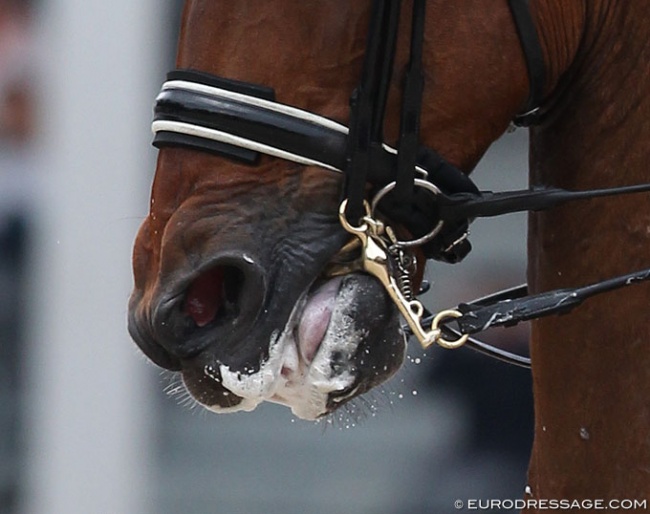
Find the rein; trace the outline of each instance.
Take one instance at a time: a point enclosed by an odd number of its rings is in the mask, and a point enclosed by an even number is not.
[[[382,130],[393,65],[401,7],[401,0],[374,0],[361,81],[351,96],[350,127],[313,113],[277,102],[273,89],[218,77],[193,70],[171,71],[157,99],[152,127],[155,147],[179,146],[210,152],[254,165],[261,153],[308,166],[317,166],[344,175],[339,221],[361,243],[361,256],[355,266],[379,279],[407,323],[406,331],[414,335],[425,348],[435,343],[448,349],[466,345],[503,361],[530,368],[530,360],[469,337],[493,326],[516,324],[523,321],[568,311],[590,296],[650,279],[649,269],[575,289],[561,289],[529,296],[525,286],[503,291],[431,316],[410,289],[410,247],[420,246],[426,257],[452,263],[461,261],[471,249],[468,226],[474,218],[496,216],[508,213],[548,209],[570,201],[650,191],[650,184],[583,191],[572,191],[551,187],[535,187],[527,190],[503,192],[479,191],[470,178],[433,150],[419,144],[419,123],[424,85],[422,62],[426,0],[413,0],[410,53],[402,95],[399,138],[395,149],[385,144]],[[537,33],[526,0],[508,0],[526,61],[530,88],[524,111],[513,119],[513,124],[524,127],[539,121],[546,72]],[[406,227],[415,239],[408,241],[398,240],[390,226],[379,220],[378,215]],[[370,202],[366,199],[368,183],[372,186]]]

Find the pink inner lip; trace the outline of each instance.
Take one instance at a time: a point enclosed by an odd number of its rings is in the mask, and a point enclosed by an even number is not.
[[[343,277],[338,277],[328,281],[308,297],[307,302],[303,310],[298,327],[298,344],[301,356],[306,363],[311,363],[322,342],[330,322],[331,316],[335,305],[339,287]]]

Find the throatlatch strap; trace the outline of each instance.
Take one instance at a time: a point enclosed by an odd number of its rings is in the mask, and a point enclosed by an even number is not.
[[[522,113],[515,117],[513,123],[518,126],[529,126],[535,123],[539,116],[539,107],[542,102],[546,78],[546,70],[543,55],[536,28],[530,12],[529,0],[507,0],[516,26],[526,63],[529,80],[529,96],[525,107]]]

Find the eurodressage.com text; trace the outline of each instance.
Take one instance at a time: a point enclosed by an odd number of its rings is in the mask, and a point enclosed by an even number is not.
[[[466,508],[468,510],[511,510],[516,509],[559,510],[563,509],[588,510],[622,510],[647,509],[647,500],[627,499],[614,499],[610,500],[600,499],[583,499],[579,500],[561,499],[467,499],[466,501],[460,500],[455,501],[454,506],[458,509]]]

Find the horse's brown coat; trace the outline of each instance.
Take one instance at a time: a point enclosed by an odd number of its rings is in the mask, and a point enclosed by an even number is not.
[[[642,285],[593,299],[567,317],[555,317],[533,323],[532,350],[536,419],[536,435],[530,469],[530,484],[535,498],[641,499],[650,498],[650,321],[648,314],[650,287]],[[650,4],[642,0],[625,2],[537,2],[538,24],[554,82],[558,84],[551,94],[549,120],[531,132],[531,181],[535,184],[550,184],[571,189],[585,189],[647,182],[650,177],[650,24]],[[529,261],[530,282],[534,290],[580,285],[650,266],[650,202],[646,194],[585,202],[530,216]]]

